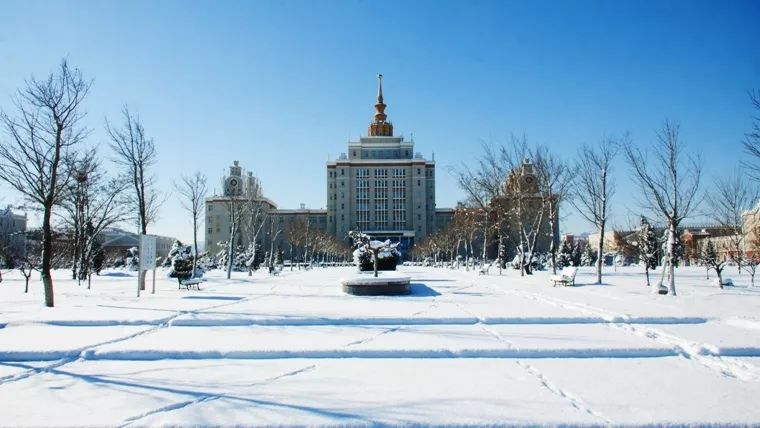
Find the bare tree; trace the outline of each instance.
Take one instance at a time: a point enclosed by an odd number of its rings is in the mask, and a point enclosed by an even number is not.
[[[115,162],[121,166],[131,182],[133,192],[131,196],[131,204],[136,209],[135,218],[139,223],[139,234],[146,235],[148,226],[157,219],[159,207],[162,201],[158,192],[155,187],[155,179],[150,170],[157,160],[157,155],[153,140],[147,136],[139,116],[131,114],[128,107],[124,106],[122,110],[122,124],[120,128],[114,128],[106,120],[106,130],[111,140],[110,145],[115,154]],[[144,271],[139,273],[141,291],[145,289],[145,282]]]
[[[666,260],[669,278],[667,287],[669,295],[676,295],[675,280],[675,254],[678,238],[677,233],[678,227],[682,220],[689,217],[698,206],[700,202],[701,163],[698,157],[684,155],[684,144],[679,138],[679,126],[666,120],[657,133],[656,141],[652,146],[652,155],[651,159],[629,141],[625,145],[625,155],[644,196],[644,208],[664,220],[667,227]],[[659,287],[653,287],[652,292],[659,293]]]
[[[250,171],[248,174],[248,187],[244,195],[245,199],[246,208],[242,226],[247,237],[251,251],[251,255],[246,264],[248,268],[248,275],[251,276],[256,260],[258,248],[257,247],[258,240],[266,222],[268,215],[268,208],[266,203],[263,199],[262,189],[257,180]]]
[[[720,257],[713,241],[707,238],[707,242],[702,244],[698,254],[698,258],[708,271],[711,269],[715,271],[717,275],[717,281],[718,285],[722,290],[724,287],[724,283],[722,274],[727,264],[727,260]]]
[[[92,284],[90,283],[92,263],[98,237],[103,230],[126,219],[130,210],[122,193],[129,187],[129,182],[122,177],[109,178],[103,170],[102,161],[98,158],[96,150],[92,149],[87,151],[76,157],[72,164],[73,178],[67,188],[61,203],[63,210],[63,220],[73,231],[75,246],[75,265],[73,269],[75,278],[80,281],[88,278],[88,290]]]
[[[713,220],[724,229],[730,233],[728,252],[736,263],[740,273],[743,260],[744,248],[744,240],[746,233],[742,214],[751,208],[756,201],[758,195],[755,187],[746,180],[741,172],[735,172],[727,176],[717,177],[714,187],[707,196],[708,209],[705,215]]]
[[[558,250],[557,245],[559,241],[558,230],[560,206],[569,197],[576,171],[574,167],[570,165],[562,159],[549,151],[546,146],[539,146],[535,151],[534,155],[536,172],[539,189],[547,216],[551,241],[549,250],[552,263],[552,270],[556,275],[556,254]]]
[[[54,307],[54,294],[51,272],[53,253],[52,218],[54,206],[58,204],[71,175],[65,164],[72,148],[86,137],[89,131],[80,124],[83,117],[82,104],[91,86],[91,81],[86,81],[79,69],[70,67],[64,59],[57,72],[50,74],[47,79],[41,80],[31,77],[13,99],[17,114],[13,117],[5,112],[0,113],[0,123],[6,136],[0,145],[0,179],[20,193],[42,212],[41,278],[43,282],[46,306]]]
[[[175,183],[175,188],[179,194],[182,207],[191,214],[193,226],[193,243],[194,247],[192,271],[194,276],[196,270],[198,254],[198,241],[197,236],[200,225],[200,221],[203,211],[205,199],[207,192],[207,178],[199,170],[191,176],[187,176],[183,175],[180,182]]]
[[[760,180],[760,90],[751,90],[749,94],[750,101],[755,111],[751,127],[751,131],[745,134],[745,138],[743,143],[745,151],[751,158],[742,161],[742,165],[747,169],[754,180]]]
[[[615,191],[615,183],[611,175],[612,163],[619,149],[619,143],[615,140],[606,138],[595,147],[583,146],[578,153],[575,184],[571,191],[572,195],[571,203],[578,211],[584,219],[596,226],[600,236],[597,248],[596,268],[597,272],[597,283],[602,285],[602,268],[604,261],[604,255],[603,250],[606,227],[609,215],[609,202]]]
[[[241,241],[241,227],[246,215],[246,211],[248,207],[242,195],[236,195],[233,189],[227,189],[224,194],[229,195],[225,200],[224,205],[228,215],[229,231],[229,238],[227,242],[227,264],[226,268],[227,272],[227,279],[231,279],[231,274],[235,260],[235,253],[236,245],[239,245]],[[223,181],[223,189],[227,186]]]
[[[760,227],[756,227],[746,232],[748,233],[745,244],[745,252],[743,256],[744,262],[742,267],[750,276],[751,281],[750,286],[754,288],[754,280],[757,269],[760,264],[760,239]]]
[[[269,257],[267,263],[270,273],[274,270],[274,249],[275,251],[274,244],[282,230],[281,228],[275,228],[274,223],[274,217],[269,216],[269,227],[267,232],[269,241],[270,242]]]
[[[483,153],[478,159],[476,169],[463,164],[453,172],[460,187],[467,195],[469,204],[480,209],[480,212],[483,216],[480,223],[483,237],[482,259],[484,264],[487,257],[488,238],[493,226],[489,220],[489,207],[493,199],[501,194],[503,181],[506,177],[508,172],[507,168],[499,162],[499,149],[491,145],[483,144],[482,149]]]

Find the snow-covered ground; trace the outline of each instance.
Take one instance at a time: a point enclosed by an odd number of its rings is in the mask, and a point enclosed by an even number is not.
[[[590,268],[579,271],[576,287],[552,287],[546,271],[522,279],[515,270],[483,276],[462,270],[404,267],[400,273],[412,277],[413,295],[393,297],[361,297],[342,294],[339,279],[351,275],[352,268],[283,272],[279,276],[235,274],[228,282],[219,271],[211,273],[199,291],[178,290],[176,281],[159,277],[156,293],[135,297],[135,273],[111,272],[94,279],[91,291],[66,278],[67,271],[57,272],[55,309],[43,308],[40,283],[32,283],[30,294],[23,294],[23,279],[16,273],[5,273],[0,288],[0,426],[57,425],[134,426],[153,425],[557,425],[760,424],[760,289],[748,288],[749,276],[728,270],[737,287],[718,290],[699,267],[678,269],[678,297],[650,295],[638,268],[608,269],[604,286],[589,285],[595,278]]]

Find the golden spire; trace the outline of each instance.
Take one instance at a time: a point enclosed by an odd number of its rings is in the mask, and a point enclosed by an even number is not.
[[[387,116],[385,113],[386,104],[384,104],[382,89],[382,81],[383,75],[378,73],[378,91],[377,102],[375,106],[374,122],[369,125],[369,136],[393,136],[393,128],[391,123],[387,121]]]

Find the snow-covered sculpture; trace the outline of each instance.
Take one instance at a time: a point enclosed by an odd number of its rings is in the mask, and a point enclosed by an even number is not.
[[[401,258],[401,254],[397,249],[398,243],[392,243],[390,240],[382,241],[373,240],[370,236],[361,232],[350,231],[349,236],[353,241],[356,249],[353,254],[354,262],[358,268],[362,271],[374,270],[374,276],[377,277],[378,270],[395,270]]]

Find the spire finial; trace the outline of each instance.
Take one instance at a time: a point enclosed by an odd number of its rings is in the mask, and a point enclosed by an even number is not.
[[[377,75],[378,81],[378,91],[377,100],[375,107],[374,121],[369,125],[369,136],[393,136],[393,128],[391,123],[387,121],[387,116],[385,113],[386,104],[384,102],[382,90],[382,81],[383,77],[382,73]]]

